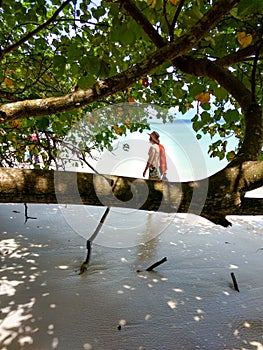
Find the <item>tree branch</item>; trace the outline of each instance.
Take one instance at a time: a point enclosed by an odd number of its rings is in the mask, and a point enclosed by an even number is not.
[[[64,8],[71,2],[71,0],[67,0],[54,12],[53,16],[44,23],[39,26],[34,30],[30,32],[21,39],[12,45],[8,46],[8,47],[1,51],[0,60],[2,60],[5,55],[13,51],[19,47],[21,46],[35,35],[44,29],[56,19],[56,18],[63,9]]]
[[[263,199],[261,198],[253,198],[245,197],[242,201],[242,205],[234,211],[236,212],[231,215],[263,215]]]
[[[170,33],[171,37],[171,41],[175,40],[174,39],[174,31],[175,25],[178,19],[180,13],[186,0],[180,0],[180,2],[177,7],[177,9],[173,18],[173,20],[170,27],[171,28]]]
[[[248,101],[251,96],[251,92],[236,78],[229,72],[223,69],[223,66],[232,59],[237,58],[236,54],[227,56],[223,59],[219,60],[219,64],[215,64],[211,61],[207,59],[197,60],[191,57],[184,56],[172,59],[172,64],[181,70],[185,73],[200,76],[204,76],[206,75],[217,81],[228,90],[239,103],[242,109],[246,109],[247,107],[252,101]],[[131,0],[122,0],[123,5],[132,17],[143,29],[148,36],[157,47],[161,48],[166,44],[165,41],[153,27],[146,18],[132,2]],[[241,50],[242,55],[255,52],[255,47]],[[243,91],[240,93],[240,88]]]
[[[196,45],[206,34],[210,29],[214,27],[221,18],[236,4],[241,0],[219,0],[207,12],[192,28],[189,32],[172,43],[168,44],[156,51],[143,61],[136,64],[127,70],[103,81],[95,84],[90,89],[84,90],[79,90],[74,93],[59,97],[53,97],[45,99],[37,100],[19,101],[15,103],[2,105],[0,108],[2,115],[6,114],[6,118],[2,118],[0,122],[4,122],[10,120],[34,116],[48,115],[74,109],[102,99],[114,93],[124,89],[142,77],[160,66],[166,62],[183,55]]]
[[[263,215],[263,200],[245,198],[241,196],[244,191],[263,184],[263,169],[259,162],[244,164],[241,173],[238,167],[232,171],[227,168],[209,179],[209,188],[207,188],[208,179],[181,183],[156,181],[117,176],[101,175],[86,173],[63,172],[47,170],[18,169],[0,168],[0,203],[48,203],[71,204],[103,206],[112,206],[126,208],[134,208],[140,210],[150,210],[169,213],[189,213],[201,216],[217,224],[226,226],[230,223],[224,218],[228,215]],[[248,174],[250,166],[257,174],[254,183],[252,173]],[[252,208],[252,203],[256,204],[256,209]],[[114,185],[110,187],[109,182]]]
[[[216,81],[228,91],[237,100],[245,115],[246,129],[245,137],[237,159],[240,162],[247,160],[253,160],[257,159],[260,153],[263,140],[263,130],[262,111],[260,107],[256,105],[251,92],[243,83],[224,67],[232,61],[238,60],[242,57],[249,55],[253,53],[262,51],[262,46],[254,46],[241,50],[237,53],[232,54],[218,60],[220,63],[205,59],[201,59],[197,60],[191,57],[183,56],[172,59],[172,64],[183,72],[193,75],[200,76],[206,76]],[[136,22],[141,25],[145,32],[158,48],[162,48],[165,44],[164,40],[135,6],[131,2],[131,0],[126,0],[123,5]],[[253,135],[256,135],[257,139],[257,143],[252,142],[254,141]]]
[[[263,118],[261,106],[255,103],[254,104],[252,93],[244,84],[227,69],[220,65],[207,59],[201,59],[197,60],[190,57],[183,56],[176,58],[173,62],[179,69],[186,73],[198,76],[206,76],[218,82],[223,87],[236,99],[243,111],[245,116],[245,123],[246,127],[244,140],[235,161],[240,162],[248,160],[257,160],[260,153],[263,141]],[[256,137],[257,142],[254,141]]]
[[[243,175],[245,180],[244,191],[245,192],[251,191],[260,187],[263,186],[263,162],[261,161],[249,161],[244,163],[243,162],[242,172],[243,170]]]
[[[245,59],[253,56],[257,52],[257,48],[259,47],[260,42],[258,42],[253,45],[247,47],[243,49],[238,50],[238,51],[225,56],[221,58],[217,59],[217,64],[218,64],[224,67],[228,67],[234,64],[241,62]],[[262,53],[263,53],[263,46],[262,45],[260,46],[259,55]]]
[[[131,0],[120,0],[120,2],[123,7],[135,21],[144,31],[155,45],[155,46],[159,48],[163,47],[166,43],[163,39],[154,28],[148,20],[147,18],[137,7]]]

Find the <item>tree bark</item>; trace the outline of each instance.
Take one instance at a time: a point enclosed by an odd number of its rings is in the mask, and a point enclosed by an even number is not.
[[[192,57],[180,55],[172,59],[172,64],[183,72],[189,74],[196,76],[206,76],[216,81],[228,91],[238,102],[244,112],[246,125],[244,141],[235,161],[241,163],[250,160],[257,160],[261,152],[261,148],[263,143],[263,117],[262,108],[257,104],[253,97],[253,93],[237,78],[229,71],[226,68],[228,64],[237,62],[242,58],[255,56],[256,52],[261,53],[263,49],[262,45],[258,47],[258,43],[245,49],[242,49],[235,53],[230,54],[224,58],[218,59],[216,63],[207,59],[196,59]],[[131,0],[120,1],[129,14],[145,32],[153,43],[160,49],[167,44],[161,35],[155,29],[144,15],[135,5]],[[253,141],[256,136],[257,142]],[[219,9],[221,5],[218,1]]]
[[[89,173],[65,172],[42,170],[7,168],[0,168],[0,203],[46,203],[77,204],[128,208],[173,213],[189,213],[199,215],[217,224],[225,226],[231,224],[224,218],[228,215],[263,215],[263,200],[257,199],[253,200],[244,198],[246,192],[253,189],[263,186],[263,162],[247,162],[230,169],[226,168],[208,179],[181,183],[156,181],[107,175],[103,176]]]

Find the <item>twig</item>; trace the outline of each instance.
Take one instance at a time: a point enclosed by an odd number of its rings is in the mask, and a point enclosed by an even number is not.
[[[150,266],[150,267],[147,268],[146,271],[150,271],[154,269],[154,268],[167,261],[167,259],[165,256],[164,258],[159,261],[158,261]]]
[[[154,268],[167,261],[167,257],[164,257],[164,258],[160,260],[148,267],[145,271],[152,271]],[[138,273],[143,271],[141,271],[141,270],[137,270]]]
[[[28,207],[26,203],[24,203],[25,211],[25,222],[23,223],[27,223],[28,219],[38,219],[36,217],[32,217],[28,216]]]
[[[3,50],[0,58],[3,58],[3,56],[13,51],[19,47],[30,39],[42,30],[46,28],[49,24],[53,23],[60,13],[71,1],[72,0],[66,0],[65,2],[61,4],[61,5],[47,21],[37,27],[37,28],[30,32],[26,32],[28,33],[21,39]]]
[[[175,26],[181,11],[185,2],[185,0],[181,0],[178,5],[174,17],[170,26],[169,31],[171,37],[171,41],[175,40],[174,39],[174,32]]]
[[[236,278],[233,272],[231,272],[231,277],[233,282],[234,288],[236,291],[240,292],[239,289],[236,279]]]

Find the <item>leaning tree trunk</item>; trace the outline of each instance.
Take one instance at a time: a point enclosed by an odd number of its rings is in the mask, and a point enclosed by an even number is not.
[[[263,162],[257,161],[249,161],[247,162],[234,164],[235,162],[230,163],[227,167],[209,178],[209,186],[206,201],[202,211],[201,216],[205,217],[211,221],[224,226],[228,226],[230,224],[226,219],[226,215],[262,215],[263,211],[263,199],[247,198],[245,196],[248,191],[259,188],[263,185]]]
[[[88,173],[64,172],[45,170],[17,169],[13,168],[0,168],[0,202],[5,203],[61,203],[103,206],[111,206],[165,212],[191,213],[202,216],[215,223],[225,226],[230,224],[225,217],[234,214],[251,215],[256,214],[263,215],[263,200],[251,202],[244,197],[246,191],[254,189],[263,185],[263,162],[247,162],[240,165],[228,167],[207,179],[180,183],[172,182],[153,181],[126,177],[99,175]],[[257,205],[256,211],[253,202]]]

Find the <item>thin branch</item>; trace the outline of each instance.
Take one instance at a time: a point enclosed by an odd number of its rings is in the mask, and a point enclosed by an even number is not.
[[[38,219],[36,217],[32,217],[28,215],[28,207],[27,203],[24,203],[25,215],[25,222],[23,223],[28,223],[26,222],[30,219]]]
[[[225,56],[217,60],[217,63],[225,67],[230,66],[236,63],[242,62],[243,60],[248,58],[256,54],[257,50],[259,54],[259,55],[263,53],[263,46],[258,44],[262,41],[255,43],[255,45],[252,45],[247,47],[243,49],[238,50],[238,51]]]
[[[6,113],[7,117],[2,122],[19,118],[25,118],[31,116],[49,115],[55,113],[71,110],[104,99],[118,91],[123,90],[128,86],[155,69],[161,66],[166,62],[173,61],[174,59],[184,55],[199,43],[209,30],[214,27],[229,10],[241,0],[218,0],[191,29],[188,33],[178,38],[172,43],[163,46],[163,40],[154,32],[155,41],[162,47],[154,52],[143,60],[132,66],[126,70],[102,81],[98,82],[88,89],[84,90],[79,90],[73,93],[64,96],[56,97],[52,97],[40,100],[35,100],[19,101],[15,103],[7,104],[1,106],[1,111]],[[129,3],[134,6],[129,0],[122,0],[124,4]]]
[[[246,121],[246,136],[243,142],[243,145],[240,150],[238,160],[245,159],[257,159],[261,146],[262,135],[261,122],[261,116],[262,114],[253,102],[251,91],[237,78],[229,71],[224,68],[221,64],[215,63],[207,59],[198,60],[188,57],[182,55],[173,59],[172,63],[175,67],[179,68],[182,72],[198,76],[206,76],[215,80],[234,96],[245,113]],[[259,135],[258,142],[258,147],[254,147],[250,142],[250,138],[248,130],[253,130],[254,134]],[[251,114],[250,110],[252,106],[254,118],[252,123],[250,118]],[[262,50],[262,46],[259,51],[260,53]]]
[[[166,26],[167,24],[168,31],[170,34],[170,25],[167,15],[166,7],[167,3],[167,0],[164,0],[163,3],[163,17],[164,15]]]
[[[129,14],[144,31],[155,45],[159,48],[165,45],[166,43],[162,37],[161,37],[148,20],[144,15],[131,0],[120,0],[121,5],[122,5]]]
[[[54,12],[53,16],[44,23],[39,26],[34,30],[30,32],[24,37],[12,45],[11,45],[3,50],[2,51],[0,56],[0,60],[2,60],[5,55],[11,52],[21,46],[35,35],[44,29],[50,24],[54,21],[59,14],[71,1],[72,0],[67,0]]]
[[[177,9],[173,18],[173,20],[171,24],[171,33],[170,31],[171,41],[175,40],[174,39],[174,31],[175,25],[177,21],[181,11],[185,2],[185,0],[180,0],[180,2],[178,6],[177,5]]]

